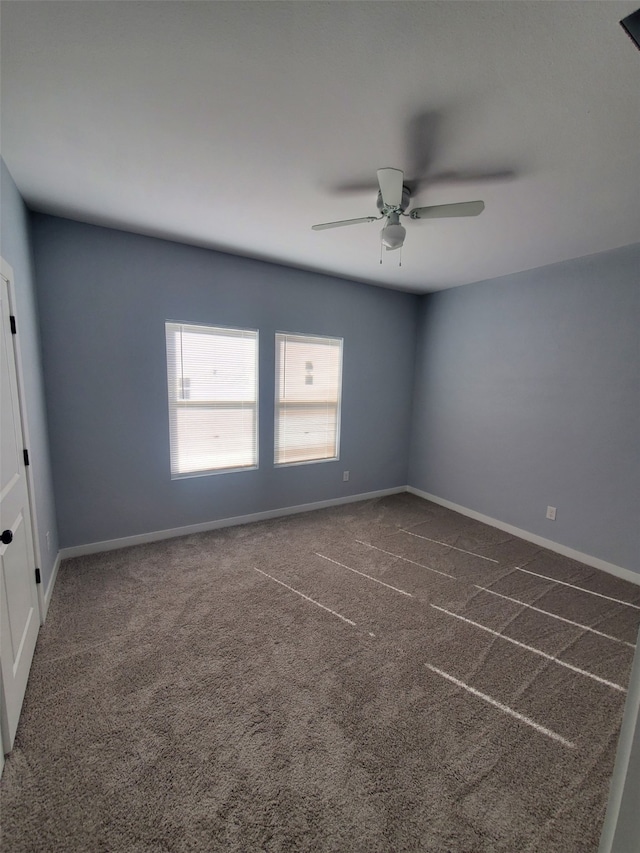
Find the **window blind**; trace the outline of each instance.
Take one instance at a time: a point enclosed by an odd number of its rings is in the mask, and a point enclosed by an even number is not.
[[[257,419],[258,331],[166,322],[166,340],[170,433],[171,478],[176,478],[202,473],[257,467]]]
[[[340,411],[342,375],[342,339],[281,333],[276,333],[275,465],[337,459],[339,454]]]

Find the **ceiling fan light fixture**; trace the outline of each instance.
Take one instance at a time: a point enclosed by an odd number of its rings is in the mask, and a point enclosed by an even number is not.
[[[390,250],[401,248],[403,245],[406,234],[406,229],[398,222],[387,224],[381,231],[381,237],[383,245]]]

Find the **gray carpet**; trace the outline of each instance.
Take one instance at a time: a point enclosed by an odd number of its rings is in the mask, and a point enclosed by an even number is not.
[[[404,495],[64,561],[38,644],[14,750],[5,767],[0,792],[4,851],[126,851],[132,853],[167,851],[331,851],[337,853],[500,853],[586,853],[597,850],[640,615],[640,588],[409,495]]]

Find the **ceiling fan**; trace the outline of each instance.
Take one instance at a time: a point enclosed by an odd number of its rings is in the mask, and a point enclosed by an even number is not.
[[[484,201],[474,201],[414,208],[409,213],[405,213],[410,201],[411,192],[408,186],[404,184],[404,174],[402,170],[391,168],[382,168],[377,170],[379,189],[377,200],[377,205],[380,215],[317,224],[312,226],[313,230],[322,230],[350,225],[387,219],[381,233],[381,240],[387,251],[402,248],[407,231],[400,222],[400,215],[414,220],[425,219],[478,216],[485,208]]]

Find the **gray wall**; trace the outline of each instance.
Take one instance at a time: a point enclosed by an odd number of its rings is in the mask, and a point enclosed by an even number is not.
[[[61,546],[71,546],[393,487],[407,484],[601,559],[640,572],[639,504],[640,364],[638,321],[640,314],[640,246],[633,246],[421,298],[54,217],[32,217],[51,446]],[[260,471],[170,481],[168,473],[168,433],[163,323],[168,319],[260,328]],[[342,455],[340,462],[280,469],[272,468],[274,331],[278,330],[345,336],[345,356]],[[38,345],[25,209],[3,164],[3,252],[16,271],[27,326],[25,332],[35,450],[41,460],[37,500],[43,554],[45,529],[55,532],[37,351]],[[555,523],[543,518],[548,503],[559,508]],[[352,471],[350,483],[341,483],[344,469]],[[413,423],[409,417],[413,390]]]
[[[640,244],[427,296],[422,304],[417,352],[409,483],[417,488],[619,566],[640,572]],[[557,506],[557,521],[545,520],[546,505]]]
[[[72,546],[406,485],[418,297],[59,218],[35,214],[33,227],[49,425],[61,547]],[[164,324],[166,319],[260,329],[260,468],[256,471],[213,475],[170,481]],[[274,334],[276,330],[344,336],[341,461],[273,469]],[[341,482],[344,469],[351,471],[350,482]]]
[[[35,289],[29,231],[28,213],[4,161],[0,159],[1,184],[0,227],[1,240],[0,254],[13,269],[19,344],[26,397],[25,402],[30,440],[30,454],[34,484],[34,499],[37,522],[37,535],[40,547],[42,580],[46,591],[58,550],[58,541],[53,488],[50,465],[42,375]],[[47,549],[46,532],[50,532],[50,547]]]

